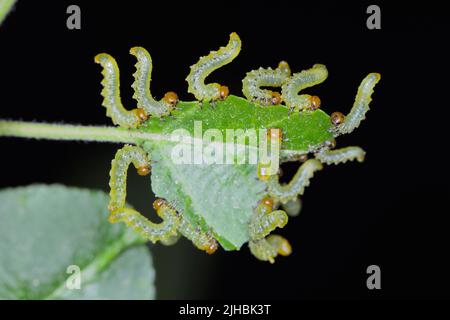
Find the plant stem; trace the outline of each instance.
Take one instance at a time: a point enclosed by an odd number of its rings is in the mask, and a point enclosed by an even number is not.
[[[0,120],[0,136],[42,139],[57,140],[69,140],[92,141],[102,142],[125,143],[131,143],[135,144],[144,139],[151,140],[164,140],[163,136],[157,134],[145,133],[116,127],[98,126],[65,125],[57,124],[38,123],[15,121],[8,121]]]

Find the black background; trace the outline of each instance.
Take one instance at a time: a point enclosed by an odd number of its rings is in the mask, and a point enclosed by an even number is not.
[[[122,100],[128,108],[134,107],[131,88],[134,58],[128,54],[129,48],[138,45],[148,48],[154,62],[152,92],[158,99],[168,90],[175,90],[182,100],[191,100],[184,78],[199,57],[227,43],[229,33],[236,30],[243,42],[242,51],[235,61],[214,73],[210,78],[230,86],[231,93],[240,95],[241,81],[247,71],[260,67],[275,66],[281,60],[287,60],[295,72],[308,68],[317,62],[328,66],[329,76],[326,82],[307,91],[321,96],[324,111],[349,111],[360,82],[369,72],[380,72],[383,78],[376,88],[368,117],[356,131],[338,139],[338,146],[359,145],[367,151],[366,162],[328,166],[314,178],[303,198],[304,210],[280,232],[290,240],[295,252],[289,258],[280,258],[272,265],[255,260],[245,246],[240,252],[218,252],[211,257],[197,250],[184,239],[174,247],[150,246],[157,272],[157,297],[162,299],[245,298],[280,299],[409,298],[449,298],[449,276],[449,184],[447,175],[448,113],[448,53],[444,47],[448,40],[448,15],[444,9],[429,2],[418,6],[408,3],[393,5],[376,2],[382,9],[382,30],[368,30],[366,24],[368,3],[305,1],[248,2],[236,3],[225,1],[208,2],[104,1],[20,1],[0,29],[0,118],[67,123],[110,125],[101,104],[100,67],[92,62],[96,53],[107,52],[115,57],[121,70]],[[0,138],[1,170],[0,188],[30,184],[34,182],[59,183],[108,191],[108,177],[110,162],[119,145],[25,140]],[[153,199],[148,180],[140,178],[130,171],[129,202],[149,214]],[[66,9],[69,4],[79,4],[82,12],[82,30],[66,29]],[[382,274],[381,290],[369,291],[366,286],[366,267],[373,264],[380,265]],[[288,176],[295,167],[285,169]]]

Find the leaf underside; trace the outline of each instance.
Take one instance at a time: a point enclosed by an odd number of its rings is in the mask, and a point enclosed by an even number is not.
[[[0,299],[154,299],[154,273],[150,255],[142,240],[131,230],[120,224],[113,225],[107,222],[107,213],[108,196],[101,192],[65,187],[60,185],[34,185],[25,187],[7,189],[0,191]],[[66,286],[66,281],[72,275],[66,272],[70,265],[77,265],[81,271],[81,289],[71,289]]]
[[[149,153],[152,160],[152,189],[156,196],[167,200],[192,223],[205,231],[211,231],[225,250],[236,250],[249,240],[247,225],[256,205],[266,194],[266,183],[257,178],[257,164],[175,164],[170,156],[175,143],[167,139],[159,141],[143,142],[142,146]],[[288,113],[288,108],[282,105],[263,107],[236,96],[229,96],[226,100],[213,103],[179,102],[172,118],[163,120],[152,118],[138,129],[150,133],[156,133],[169,136],[176,129],[186,129],[192,136],[194,132],[194,121],[202,121],[202,130],[219,129],[225,138],[225,129],[238,129],[281,128],[283,137],[282,149],[297,154],[307,153],[333,137],[329,116],[322,110]]]

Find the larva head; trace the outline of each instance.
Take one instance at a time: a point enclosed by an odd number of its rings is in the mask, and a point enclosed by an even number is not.
[[[315,110],[319,109],[321,105],[321,101],[319,97],[317,96],[311,96],[311,110]]]
[[[336,126],[340,125],[341,124],[345,121],[345,116],[340,112],[333,112],[330,117],[330,119],[333,125]]]
[[[165,200],[158,198],[160,199],[156,199],[153,203],[153,208],[158,212],[161,208],[166,203]]]
[[[151,170],[150,167],[151,166],[140,166],[142,167],[138,167],[137,170],[138,175],[143,176],[145,176],[149,174]]]
[[[223,100],[227,97],[228,97],[229,93],[229,88],[227,86],[221,85],[220,88],[220,99]]]
[[[211,242],[210,240],[209,246],[205,248],[205,252],[209,254],[213,254],[218,248],[218,244],[216,240],[214,239],[213,238]]]
[[[269,213],[273,210],[274,204],[274,203],[273,199],[269,197],[265,197],[261,202],[261,205],[266,209],[265,211]]]
[[[132,110],[137,116],[139,119],[141,123],[146,121],[148,119],[148,115],[147,114],[143,108],[137,108],[133,110]]]
[[[281,104],[282,100],[281,95],[279,92],[273,91],[272,94],[272,99],[271,101],[273,105],[277,105]]]
[[[178,102],[179,101],[178,96],[175,92],[171,91],[169,91],[164,95],[163,100],[165,103],[171,107],[174,107]]]

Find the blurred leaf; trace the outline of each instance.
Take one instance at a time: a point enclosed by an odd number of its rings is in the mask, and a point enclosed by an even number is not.
[[[0,25],[6,17],[8,13],[9,13],[13,6],[16,1],[17,0],[0,0]]]
[[[13,188],[0,191],[0,299],[153,299],[155,294],[154,283],[154,272],[150,255],[139,236],[121,224],[111,225],[107,220],[108,196],[102,192],[65,187],[60,185],[33,185],[27,187]],[[81,289],[73,289],[77,273],[68,272],[69,265],[80,269]]]

